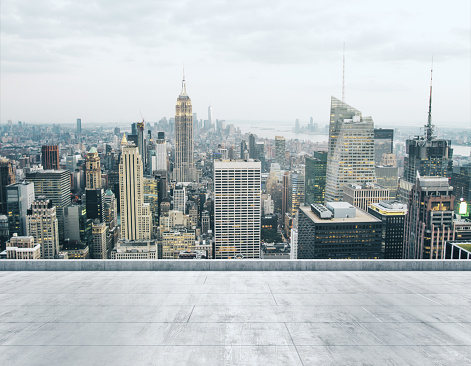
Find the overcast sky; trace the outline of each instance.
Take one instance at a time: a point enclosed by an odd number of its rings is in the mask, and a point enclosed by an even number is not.
[[[297,117],[305,124],[312,115],[315,122],[325,123],[329,120],[330,95],[342,97],[342,47],[346,43],[345,101],[372,118],[378,126],[423,125],[427,118],[431,59],[434,55],[433,122],[438,126],[470,126],[471,57],[470,0],[321,1],[317,0],[280,1],[272,0],[195,1],[173,0],[1,0],[1,70],[0,119],[2,124],[9,120],[33,123],[73,123],[79,116],[84,123],[133,122],[140,120],[140,111],[148,122],[174,116],[176,99],[181,90],[182,68],[184,63],[189,97],[199,118],[207,118],[207,106],[212,104],[215,118],[233,120],[287,121],[292,124]]]

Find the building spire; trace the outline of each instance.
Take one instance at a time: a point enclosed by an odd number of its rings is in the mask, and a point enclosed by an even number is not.
[[[344,40],[343,49],[343,67],[342,84],[342,102],[345,102],[345,42]]]
[[[187,95],[186,92],[186,83],[185,78],[184,65],[183,68],[183,73],[182,86],[182,90],[180,95],[186,96]]]
[[[428,119],[426,127],[425,125],[426,134],[426,138],[429,142],[433,137],[433,133],[434,125],[432,125],[431,109],[432,105],[432,88],[433,68],[433,55],[432,58],[431,72],[430,85],[430,89],[429,104]]]

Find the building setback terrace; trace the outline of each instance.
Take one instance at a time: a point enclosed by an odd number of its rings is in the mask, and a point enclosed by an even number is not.
[[[441,264],[437,270],[422,271],[416,261],[231,261],[232,270],[216,270],[218,261],[214,261],[213,270],[183,271],[179,269],[200,261],[179,261],[169,270],[132,271],[137,262],[144,264],[152,261],[108,261],[123,263],[119,270],[103,270],[26,270],[25,261],[0,261],[0,365],[305,365],[471,365],[471,307],[470,261],[432,261]],[[297,269],[307,269],[310,263],[317,263],[317,270],[236,270],[253,268],[262,262],[283,268],[281,262],[303,264]],[[412,271],[396,270],[405,264],[390,265],[389,271],[385,262],[407,263]],[[35,261],[43,264],[41,268],[52,268],[58,261]],[[83,263],[95,262],[95,267],[104,261],[61,261]],[[453,271],[453,265],[462,271]]]

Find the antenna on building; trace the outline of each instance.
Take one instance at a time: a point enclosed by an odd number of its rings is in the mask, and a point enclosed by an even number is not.
[[[183,66],[183,73],[182,86],[182,90],[181,95],[186,95],[186,85],[185,78],[184,63]]]
[[[428,121],[426,127],[425,125],[426,135],[426,140],[430,141],[433,137],[433,133],[434,125],[432,125],[431,109],[432,105],[432,88],[433,68],[433,55],[432,57],[431,73],[430,84],[430,93],[429,102]]]
[[[343,67],[342,84],[342,102],[345,102],[345,42],[344,40],[343,49]]]

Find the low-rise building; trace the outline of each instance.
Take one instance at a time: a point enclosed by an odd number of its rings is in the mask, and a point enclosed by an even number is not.
[[[159,259],[158,248],[155,241],[151,240],[139,240],[137,241],[124,239],[120,239],[115,247],[111,253],[111,259],[149,259],[154,260]]]
[[[14,235],[6,244],[7,259],[14,259],[33,260],[41,258],[41,253],[40,244],[34,242],[34,236],[18,236]]]

